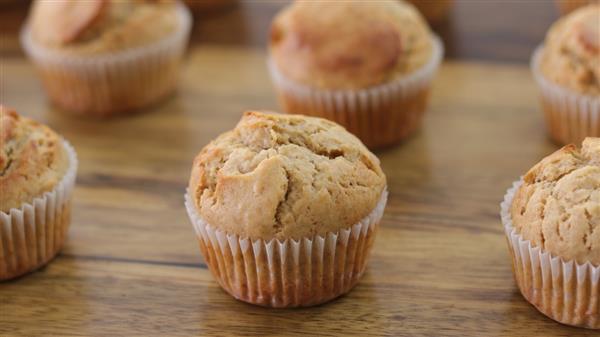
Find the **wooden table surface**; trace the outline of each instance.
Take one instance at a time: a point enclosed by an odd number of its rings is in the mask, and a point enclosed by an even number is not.
[[[444,63],[436,80],[424,126],[418,134],[397,147],[377,153],[388,178],[390,197],[366,275],[349,295],[319,307],[288,310],[267,309],[238,302],[221,290],[205,266],[183,205],[183,197],[193,157],[210,139],[233,127],[245,109],[278,109],[265,65],[263,48],[234,44],[192,44],[185,63],[177,95],[142,114],[104,121],[78,119],[66,116],[46,104],[41,86],[30,64],[9,43],[4,45],[0,74],[1,102],[52,126],[75,146],[81,160],[74,198],[73,220],[64,251],[47,267],[19,279],[0,284],[0,336],[77,335],[259,336],[302,335],[411,336],[591,336],[599,333],[563,326],[543,316],[524,300],[515,285],[499,215],[499,204],[507,187],[538,160],[558,148],[547,140],[532,78],[526,65],[465,61],[458,57]]]
[[[491,335],[566,336],[591,333],[562,326],[537,313],[520,295],[514,283],[498,211],[504,190],[536,161],[557,148],[546,139],[536,98],[536,91],[527,67],[457,62],[445,62],[436,81],[430,108],[422,132],[398,147],[377,153],[388,177],[390,198],[366,275],[350,295],[320,307],[294,310],[270,310],[238,302],[221,290],[202,261],[192,227],[183,208],[183,195],[194,155],[214,136],[234,126],[244,108],[277,109],[261,50],[205,47],[191,50],[183,72],[178,95],[148,113],[106,121],[83,120],[67,117],[46,106],[41,89],[30,66],[23,60],[5,61],[4,76],[10,81],[1,100],[46,123],[65,136],[77,149],[81,162],[75,194],[72,226],[63,253],[45,269],[0,286],[0,335],[243,335],[392,335]]]

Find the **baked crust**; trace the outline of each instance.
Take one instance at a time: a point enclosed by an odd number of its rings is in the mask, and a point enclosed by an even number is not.
[[[550,29],[546,37],[541,63],[541,70],[545,77],[558,84],[579,93],[589,95],[600,95],[600,3],[596,3],[578,9],[557,21]]]
[[[28,118],[21,116],[11,109],[0,105],[0,210],[6,212],[13,208],[20,208],[23,203],[30,202],[35,198],[55,188],[64,175],[68,167],[68,158],[60,137],[48,127]]]
[[[390,0],[369,2],[349,1],[340,2],[296,1],[278,14],[272,23],[270,41],[270,54],[278,69],[287,77],[294,81],[310,86],[327,89],[359,89],[381,84],[412,72],[426,64],[432,54],[431,34],[426,22],[413,6],[401,1]]]
[[[333,232],[352,226],[372,212],[381,196],[386,182],[378,160],[358,139],[336,124],[325,119],[293,115],[268,114],[259,112],[246,112],[234,130],[223,134],[206,146],[195,159],[189,185],[189,191],[200,214],[208,223],[225,232],[255,239],[297,239]]]
[[[61,0],[57,1],[41,0],[35,0],[28,21],[34,41],[44,46],[61,52],[73,54],[94,54],[118,51],[150,44],[172,34],[177,28],[178,23],[176,1],[172,0],[153,1],[149,0],[103,0],[73,1]]]
[[[595,265],[600,265],[600,138],[587,138],[580,149],[573,145],[569,145],[542,160],[525,175],[523,184],[516,193],[511,210],[513,225],[524,238],[531,241],[534,246],[538,246],[547,251],[566,260],[575,260],[580,264],[590,262]]]

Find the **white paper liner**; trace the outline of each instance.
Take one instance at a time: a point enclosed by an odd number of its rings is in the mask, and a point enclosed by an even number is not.
[[[364,272],[373,241],[387,201],[387,190],[385,190],[375,208],[369,215],[353,226],[335,233],[328,233],[324,236],[317,236],[296,241],[292,239],[281,241],[274,239],[267,241],[260,239],[255,241],[232,234],[228,234],[209,225],[201,217],[188,193],[185,197],[185,203],[188,214],[196,232],[205,261],[212,273],[223,289],[239,300],[254,304],[273,307],[292,307],[318,305],[348,292],[358,281]]]
[[[523,181],[517,181],[507,192],[501,205],[501,217],[507,239],[508,246],[512,257],[515,279],[523,296],[541,312],[547,316],[563,324],[596,329],[600,328],[600,266],[594,266],[589,262],[581,265],[572,260],[566,261],[561,258],[532,245],[530,241],[523,238],[512,225],[511,209],[512,199]]]
[[[537,48],[532,56],[531,65],[532,72],[540,91],[544,111],[547,123],[548,129],[552,138],[561,144],[580,143],[587,137],[600,137],[600,96],[593,96],[580,94],[556,84],[545,78],[540,69],[540,65],[543,52],[543,45]]]
[[[0,280],[5,280],[17,277],[32,271],[48,263],[58,252],[62,247],[68,229],[70,224],[72,192],[75,182],[78,164],[77,156],[74,149],[67,141],[62,140],[69,160],[69,166],[63,177],[53,190],[45,193],[41,196],[36,198],[30,203],[25,203],[21,208],[14,208],[7,212],[0,211]]]
[[[127,50],[101,55],[75,55],[58,52],[38,45],[33,39],[29,28],[26,24],[21,32],[21,43],[26,53],[35,65],[41,77],[48,96],[55,104],[72,113],[100,116],[106,116],[141,108],[156,102],[170,94],[176,87],[179,65],[186,47],[192,23],[191,13],[181,2],[178,6],[179,25],[177,30],[171,35],[151,45],[132,48]]]
[[[285,77],[278,69],[274,61],[270,57],[267,63],[271,77],[279,94],[280,102],[284,111],[289,113],[300,114],[322,117],[339,123],[363,141],[368,147],[373,148],[394,144],[407,137],[419,127],[424,113],[432,81],[443,58],[444,48],[438,36],[432,35],[432,41],[433,49],[430,61],[421,68],[410,74],[401,77],[391,82],[360,90],[330,90],[315,88],[295,82]]]

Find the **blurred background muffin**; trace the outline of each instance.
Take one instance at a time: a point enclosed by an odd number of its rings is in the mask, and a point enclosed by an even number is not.
[[[555,141],[562,144],[581,142],[586,136],[600,136],[600,3],[579,8],[554,23],[548,32],[543,45],[534,53],[532,61],[532,70],[541,92],[543,109],[545,113],[550,134]]]
[[[171,93],[175,88],[179,65],[185,48],[191,26],[191,19],[186,7],[177,1],[111,0],[67,1],[63,0],[51,1],[39,0],[33,3],[28,20],[21,37],[23,47],[37,68],[50,100],[63,109],[73,113],[84,115],[106,116],[131,111],[159,101]]]
[[[443,50],[442,44],[431,32],[424,19],[412,5],[401,1],[391,1],[364,2],[350,1],[341,3],[297,1],[279,13],[272,22],[269,46],[269,68],[283,109],[287,112],[323,117],[339,123],[362,140],[371,149],[396,143],[412,134],[418,127],[425,111],[432,79],[442,58]]]
[[[412,3],[421,13],[427,20],[430,24],[434,25],[440,23],[446,19],[452,7],[454,0],[408,0],[408,2]]]
[[[73,148],[57,134],[46,126],[18,114],[12,109],[0,105],[0,244],[0,281],[14,278],[34,270],[49,262],[61,249],[70,224],[71,206],[71,196],[77,168],[77,159]]]

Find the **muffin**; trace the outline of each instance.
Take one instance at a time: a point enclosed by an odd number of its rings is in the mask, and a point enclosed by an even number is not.
[[[569,13],[578,8],[586,5],[594,3],[598,3],[598,0],[556,0],[556,2],[560,12],[564,15]]]
[[[32,271],[48,263],[61,249],[70,223],[71,207],[71,192],[74,186],[77,167],[77,160],[73,148],[64,140],[48,127],[21,116],[11,109],[0,105],[0,191],[0,266],[0,280],[8,280]]]
[[[205,147],[195,158],[186,198],[186,207],[199,239],[201,251],[209,268],[223,289],[239,300],[263,306],[280,307],[292,307],[316,305],[333,299],[352,290],[363,273],[387,199],[386,180],[377,159],[358,139],[336,124],[323,119],[298,115],[286,115],[246,112],[235,129],[221,135]]]
[[[425,21],[413,6],[404,2],[390,0],[373,2],[350,1],[341,3],[298,1],[287,7],[275,17],[271,27],[269,68],[283,109],[287,112],[323,117],[339,123],[363,141],[368,147],[375,148],[395,144],[415,132],[420,124],[425,110],[432,79],[441,60],[443,48],[438,38],[431,33]]]
[[[178,70],[191,27],[191,18],[188,10],[180,2],[172,0],[153,1],[147,0],[104,0],[70,1],[62,0],[50,1],[38,0],[33,3],[29,17],[21,35],[21,42],[27,54],[36,67],[51,101],[64,110],[80,115],[107,116],[133,111],[155,103],[166,97],[174,91],[178,75]]]
[[[532,70],[541,93],[542,107],[544,111],[550,136],[555,141],[561,144],[578,143],[588,136],[596,137],[600,136],[600,30],[599,26],[600,18],[600,4],[583,7],[560,19],[551,27],[546,37],[544,45],[538,48],[532,57]]]
[[[431,24],[438,24],[446,19],[451,8],[452,8],[453,0],[408,0],[408,2],[412,3]]]
[[[502,216],[516,280],[522,295],[542,313],[559,322],[570,325],[596,329],[600,328],[600,231],[600,138],[586,138],[580,150],[574,145],[569,145],[544,159],[536,165],[518,182],[508,192],[502,205]]]

